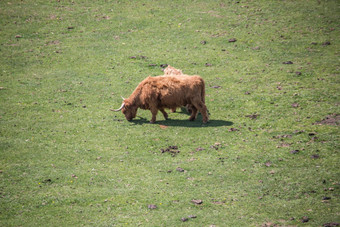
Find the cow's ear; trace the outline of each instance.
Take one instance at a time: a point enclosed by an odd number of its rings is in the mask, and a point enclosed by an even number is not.
[[[124,100],[125,101],[123,101],[125,109],[126,108],[128,108],[132,105],[130,103]]]

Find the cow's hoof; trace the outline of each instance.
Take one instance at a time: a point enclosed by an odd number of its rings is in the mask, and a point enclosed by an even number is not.
[[[148,122],[151,124],[152,124],[156,123],[153,121]]]
[[[209,118],[208,117],[204,117],[202,120],[203,124],[205,124],[209,122]]]

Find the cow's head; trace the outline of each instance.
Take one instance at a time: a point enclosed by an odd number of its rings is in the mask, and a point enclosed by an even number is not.
[[[137,113],[137,109],[138,109],[136,105],[134,105],[130,102],[127,100],[123,98],[123,102],[120,108],[113,111],[118,111],[122,110],[122,112],[125,116],[128,121],[130,121],[134,118],[135,118]]]

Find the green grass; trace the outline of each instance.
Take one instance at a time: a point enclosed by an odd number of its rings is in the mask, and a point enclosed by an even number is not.
[[[321,226],[326,223],[339,222],[339,125],[315,124],[332,114],[339,114],[339,25],[340,5],[338,1],[143,1],[0,1],[0,226],[260,226],[264,225],[293,226]],[[168,122],[159,113],[155,124],[147,124],[151,117],[150,111],[139,110],[137,119],[128,123],[122,114],[109,111],[120,106],[121,96],[128,97],[141,80],[150,75],[162,75],[160,64],[169,64],[190,75],[199,74],[206,80],[206,103],[210,113],[211,122],[202,126],[201,117],[192,123],[185,112],[170,113]],[[178,146],[179,154],[160,153],[169,146]],[[180,219],[190,215],[198,216],[185,222]],[[192,204],[193,199],[204,200],[201,205]],[[300,221],[305,215],[310,219],[306,224]],[[155,204],[158,209],[148,209],[148,204]],[[259,115],[255,120],[246,116],[253,114]],[[185,172],[176,171],[180,166]],[[294,64],[282,64],[289,60]],[[228,42],[233,37],[237,42]]]

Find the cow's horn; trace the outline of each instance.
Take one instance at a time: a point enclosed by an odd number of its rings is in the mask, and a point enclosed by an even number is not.
[[[120,108],[115,110],[112,110],[116,112],[117,112],[121,110],[125,105],[125,103],[123,102]]]
[[[122,96],[120,97],[124,100],[126,99]]]

